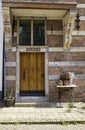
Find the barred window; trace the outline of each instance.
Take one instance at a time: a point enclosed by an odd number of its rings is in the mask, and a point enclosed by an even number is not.
[[[19,23],[19,45],[31,45],[31,21],[29,20],[20,20]]]
[[[30,20],[20,20],[19,23],[19,45],[32,45],[30,44],[35,45],[45,45],[45,20],[33,20],[33,22]],[[34,43],[31,43],[32,42]]]
[[[36,45],[45,45],[45,24],[44,20],[34,20],[33,23],[33,44]]]

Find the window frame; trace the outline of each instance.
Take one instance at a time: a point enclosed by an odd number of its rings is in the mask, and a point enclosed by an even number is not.
[[[47,32],[46,34],[47,30],[47,19],[43,17],[39,18],[41,17],[20,17],[19,19],[18,17],[17,24],[18,28],[17,26],[18,37],[17,40],[18,46],[46,46],[47,44]],[[30,20],[31,22],[31,44],[29,45],[23,45],[25,44],[21,45],[19,43],[19,21],[21,20]],[[44,26],[45,32],[45,44],[43,45],[34,45],[33,42],[33,21],[36,20],[44,20],[45,22],[45,28]]]

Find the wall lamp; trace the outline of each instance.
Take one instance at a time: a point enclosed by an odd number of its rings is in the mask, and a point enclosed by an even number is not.
[[[80,17],[79,13],[77,13],[75,21],[76,23],[76,29],[79,30],[80,26]]]

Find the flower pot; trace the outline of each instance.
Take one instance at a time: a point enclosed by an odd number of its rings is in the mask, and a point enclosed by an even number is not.
[[[63,83],[63,85],[69,85],[69,80],[64,80]]]
[[[15,106],[15,98],[5,98],[4,100],[6,108],[7,107]]]

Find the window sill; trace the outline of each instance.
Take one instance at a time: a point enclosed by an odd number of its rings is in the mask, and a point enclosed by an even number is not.
[[[56,87],[61,88],[73,88],[78,87],[74,84],[70,85],[61,85],[63,86],[56,85]]]
[[[39,45],[41,46],[37,45],[18,45],[18,47],[31,48],[38,48],[36,47],[45,48],[49,46],[47,45],[41,45],[43,46]]]

